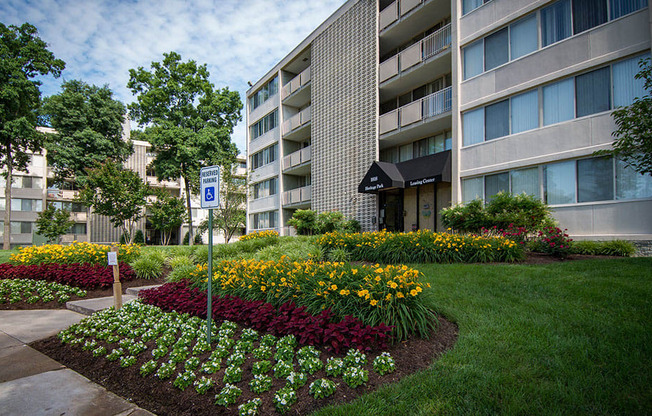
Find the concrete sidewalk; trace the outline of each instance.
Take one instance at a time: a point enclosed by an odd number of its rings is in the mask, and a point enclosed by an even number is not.
[[[25,344],[54,335],[71,325],[80,321],[86,316],[70,310],[26,310],[24,311],[0,311],[0,414],[7,416],[64,415],[68,416],[79,415],[144,416],[153,414],[114,394]]]

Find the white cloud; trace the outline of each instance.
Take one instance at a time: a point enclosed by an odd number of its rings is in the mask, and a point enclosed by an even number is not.
[[[345,0],[323,0],[312,2],[301,0],[168,0],[43,0],[37,1],[3,0],[0,4],[0,18],[5,25],[29,22],[38,28],[41,38],[46,41],[56,56],[67,63],[62,79],[79,79],[98,85],[108,84],[118,98],[127,104],[135,99],[126,87],[129,69],[141,66],[147,69],[152,61],[160,61],[164,52],[177,51],[184,60],[193,59],[199,63],[207,63],[213,83],[219,88],[227,87],[239,91],[244,102],[248,81],[255,82],[277,63],[345,2]],[[45,78],[42,89],[44,95],[59,93],[61,80]],[[235,128],[233,139],[241,151],[245,149],[245,130],[244,121]]]

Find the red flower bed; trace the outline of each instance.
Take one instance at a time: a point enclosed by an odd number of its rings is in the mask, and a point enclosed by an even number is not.
[[[298,307],[292,302],[285,303],[277,309],[270,304],[263,301],[251,301],[232,296],[213,297],[212,306],[213,318],[235,321],[254,329],[280,336],[292,334],[296,336],[301,345],[322,345],[336,353],[352,348],[366,350],[386,348],[386,342],[390,336],[392,328],[383,324],[373,327],[365,325],[356,318],[349,316],[338,322],[332,322],[333,317],[328,309],[316,316],[307,313],[304,307]],[[205,292],[195,288],[190,288],[185,283],[167,283],[160,287],[141,291],[139,295],[144,303],[155,305],[166,311],[175,311],[200,317],[206,319],[207,296]]]
[[[64,284],[85,289],[102,289],[111,287],[114,280],[112,267],[101,265],[79,264],[59,264],[53,263],[49,264],[29,265],[14,265],[5,263],[0,265],[0,279],[23,279],[42,280]],[[135,273],[129,265],[125,263],[120,263],[120,277],[121,281],[129,281],[136,278]]]

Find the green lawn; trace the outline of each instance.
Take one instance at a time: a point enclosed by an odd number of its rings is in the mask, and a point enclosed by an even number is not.
[[[19,250],[15,249],[11,249],[13,250],[0,250],[0,263],[5,263],[9,262],[11,254],[17,254]]]
[[[652,258],[633,258],[628,259],[579,261],[537,266],[531,265],[415,265],[432,285],[428,293],[432,307],[458,324],[460,333],[457,345],[428,369],[408,377],[401,382],[365,396],[348,405],[323,409],[315,415],[355,415],[516,414],[526,415],[609,414],[652,415]]]

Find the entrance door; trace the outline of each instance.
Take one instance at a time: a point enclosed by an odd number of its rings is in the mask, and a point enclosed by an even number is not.
[[[403,189],[393,190],[380,193],[380,218],[381,222],[380,223],[381,229],[385,229],[388,231],[396,231],[401,232],[404,230],[403,219]]]

